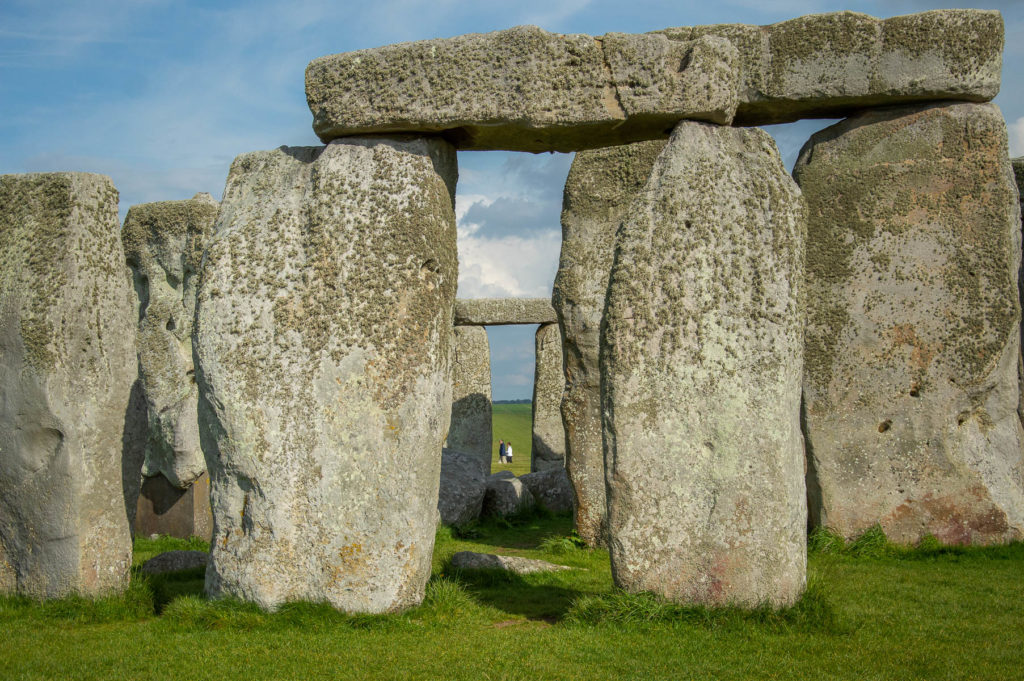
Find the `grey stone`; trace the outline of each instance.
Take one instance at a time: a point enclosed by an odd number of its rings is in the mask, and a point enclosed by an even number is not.
[[[322,601],[349,612],[390,612],[421,602],[430,571],[440,476],[441,447],[450,418],[452,320],[457,264],[453,191],[457,173],[455,150],[443,141],[417,138],[354,138],[315,148],[288,148],[243,154],[232,164],[214,236],[204,257],[194,337],[200,395],[200,431],[211,478],[215,536],[205,589],[213,597],[232,596],[270,608],[291,600]]]
[[[532,405],[532,428],[531,471],[546,470],[552,468],[565,468],[565,435],[560,409],[565,383],[560,330],[557,324],[546,324],[539,327],[535,336],[535,369]]]
[[[144,536],[156,534],[186,539],[195,536],[208,542],[212,540],[213,520],[210,502],[210,477],[205,473],[185,489],[175,486],[161,474],[143,478],[135,509],[133,530],[136,534]]]
[[[599,368],[600,327],[613,257],[615,234],[632,201],[638,196],[649,178],[655,160],[665,146],[665,141],[649,141],[634,144],[580,152],[574,158],[565,186],[562,215],[562,242],[559,266],[554,282],[552,301],[558,315],[564,346],[565,389],[561,409],[565,432],[566,465],[575,491],[575,528],[581,538],[590,546],[604,545],[607,527]]]
[[[512,471],[507,469],[505,470],[500,470],[488,476],[487,475],[488,479],[512,479],[518,477]]]
[[[455,323],[459,325],[477,325],[481,326],[543,324],[555,322],[557,317],[549,299],[539,298],[504,298],[500,299],[458,299],[455,304]]]
[[[525,485],[539,505],[554,513],[561,513],[572,512],[574,507],[574,493],[566,469],[559,467],[527,474],[519,476],[519,480]]]
[[[478,326],[456,326],[454,330],[454,350],[452,372],[452,408],[446,446],[469,457],[466,463],[477,468],[481,479],[490,473],[492,453],[492,415],[489,344],[486,329]]]
[[[782,605],[794,602],[805,588],[806,520],[803,447],[799,419],[804,313],[803,287],[805,208],[798,189],[785,171],[773,140],[765,131],[682,122],[677,126],[619,232],[602,331],[601,375],[612,574],[617,585],[629,591],[649,591],[675,601],[714,605]]]
[[[672,28],[641,35],[611,33],[600,37],[552,34],[528,25],[498,32],[400,44],[319,58],[309,64],[306,74],[306,97],[314,117],[314,130],[323,141],[351,134],[407,132],[443,133],[459,149],[503,149],[523,151],[576,151],[662,138],[681,119],[729,123],[759,125],[819,117],[840,117],[864,108],[937,100],[989,101],[1000,91],[1004,24],[998,10],[935,10],[882,20],[852,11],[811,15],[767,26],[732,24]]]
[[[193,569],[208,566],[209,556],[208,552],[189,550],[175,550],[159,554],[144,562],[141,568],[142,572],[148,574],[159,574]]]
[[[56,598],[75,593],[93,597],[125,589],[131,558],[131,542],[123,488],[122,449],[131,389],[138,373],[134,342],[134,298],[119,236],[118,193],[108,177],[84,173],[0,175],[0,377],[0,593],[15,593],[37,598]]]
[[[184,489],[207,471],[199,440],[197,411],[198,395],[194,374],[191,339],[195,305],[197,279],[201,258],[217,217],[219,204],[204,192],[188,200],[151,203],[132,206],[128,212],[121,235],[127,261],[132,270],[135,289],[141,302],[137,338],[141,381],[148,408],[149,430],[148,443],[142,472],[147,478],[162,474],[174,486]]]
[[[661,33],[685,42],[709,35],[728,39],[739,49],[741,69],[740,102],[735,118],[738,125],[758,125],[787,122],[802,118],[841,117],[865,108],[931,100],[990,101],[1000,90],[1004,25],[999,11],[954,9],[929,11],[881,20],[867,15],[849,11],[805,16],[767,26],[728,24],[667,29]]]
[[[1007,134],[1002,115],[995,105],[949,104],[865,112],[816,134],[804,147],[794,173],[804,191],[810,211],[807,266],[809,309],[806,335],[804,392],[811,520],[852,538],[878,522],[892,540],[911,544],[930,533],[945,543],[990,543],[1022,538],[1024,530],[1024,467],[1017,378],[1020,313],[1017,276],[1021,256],[1019,207],[1007,151]]]
[[[552,34],[534,26],[521,26],[503,31],[400,44],[322,57],[311,62],[306,71],[306,96],[314,118],[313,129],[323,141],[354,134],[403,132],[443,133],[458,149],[505,149],[523,151],[564,151],[605,146],[661,136],[682,117],[728,124],[736,108],[739,69],[736,49],[727,41],[711,35],[683,43],[658,35],[609,34],[602,37]]]
[[[482,515],[508,516],[530,509],[536,504],[532,494],[519,478],[503,474],[511,471],[502,471],[497,474],[490,476],[486,479],[486,490],[483,504]]]
[[[477,519],[481,514],[486,486],[485,477],[476,465],[477,457],[446,448],[442,451],[442,458],[438,507],[442,524],[453,526],[459,526]]]
[[[1024,214],[1024,157],[1010,159],[1016,182],[1021,213]],[[1019,395],[1018,402],[1018,416],[1024,424],[1024,354],[1022,354],[1018,362]],[[1020,304],[1024,307],[1024,265],[1018,272],[1018,297]],[[1021,324],[1021,348],[1024,349],[1024,324]]]
[[[451,560],[451,567],[462,570],[502,570],[520,574],[570,570],[574,568],[536,559],[462,551],[454,554]]]

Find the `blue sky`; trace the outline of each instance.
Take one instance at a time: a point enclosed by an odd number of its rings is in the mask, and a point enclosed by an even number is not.
[[[151,0],[30,1],[2,0],[0,7],[0,173],[75,170],[108,174],[120,191],[122,216],[133,203],[186,198],[201,190],[220,198],[229,164],[238,153],[282,145],[317,145],[304,95],[304,68],[313,57],[398,42],[491,31],[528,23],[561,33],[641,32],[672,26],[728,22],[764,24],[812,13],[850,9],[882,17],[944,7],[977,7],[1003,10],[1007,33],[1002,92],[997,100],[1010,126],[1012,155],[1024,155],[1024,1],[968,2],[769,0],[668,1],[538,0],[499,4],[468,0],[384,0],[355,4],[313,0],[234,2]],[[549,295],[558,257],[561,189],[572,158],[566,154],[529,155],[498,152],[461,152],[458,198],[461,297]],[[534,328],[505,327],[490,330],[495,400],[531,396]],[[789,166],[809,135],[829,122],[809,121],[770,128]]]

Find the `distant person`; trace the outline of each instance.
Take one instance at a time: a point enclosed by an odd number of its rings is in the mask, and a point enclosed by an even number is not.
[[[506,449],[506,445],[504,440],[500,440],[499,449],[499,463],[505,463]]]
[[[505,455],[506,463],[510,465],[512,464],[513,450],[511,440],[505,446]]]

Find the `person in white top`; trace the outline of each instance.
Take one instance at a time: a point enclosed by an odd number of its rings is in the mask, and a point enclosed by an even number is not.
[[[513,451],[511,441],[506,442],[505,449],[505,453],[506,463],[511,464],[512,462]]]

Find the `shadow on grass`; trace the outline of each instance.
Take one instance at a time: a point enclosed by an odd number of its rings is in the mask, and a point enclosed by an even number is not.
[[[563,573],[536,573],[524,576],[504,570],[460,570],[447,568],[444,574],[462,586],[469,595],[480,604],[513,616],[520,616],[532,620],[541,620],[553,623],[560,621],[565,617],[574,601],[590,594],[585,590],[566,585],[560,578]]]

